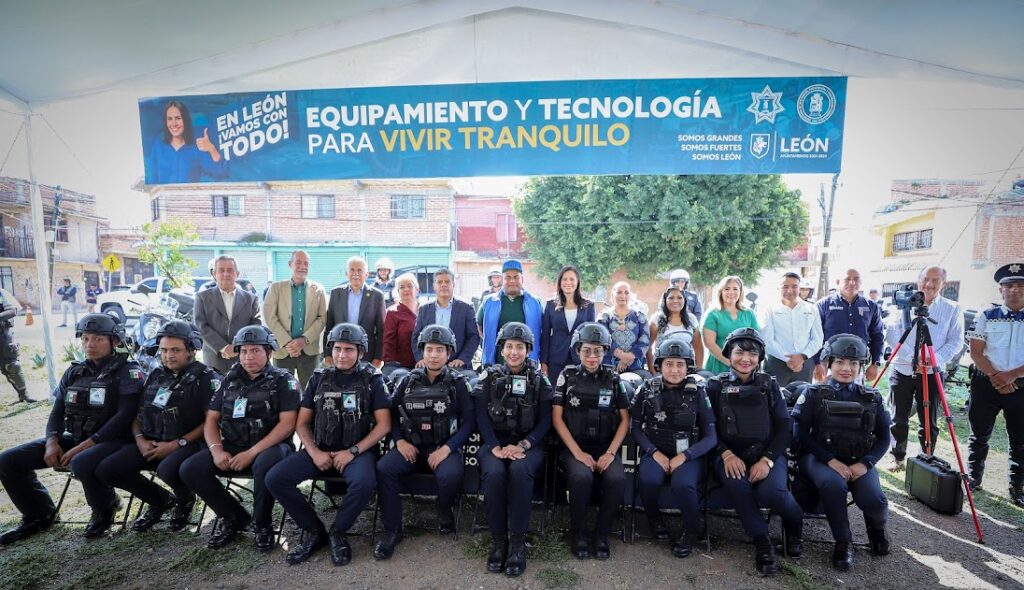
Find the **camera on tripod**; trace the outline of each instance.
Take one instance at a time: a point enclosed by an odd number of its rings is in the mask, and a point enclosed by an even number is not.
[[[893,292],[893,302],[899,309],[907,311],[925,306],[925,296],[923,292],[917,289],[916,285],[912,284],[907,284]]]

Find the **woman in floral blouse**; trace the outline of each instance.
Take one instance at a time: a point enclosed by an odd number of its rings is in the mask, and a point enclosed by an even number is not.
[[[645,353],[650,344],[650,335],[648,329],[648,319],[644,313],[631,307],[633,296],[630,285],[621,280],[612,287],[614,307],[606,308],[600,315],[597,321],[605,326],[610,331],[612,344],[611,349],[604,359],[604,363],[613,366],[619,373],[632,372],[647,380],[651,375],[646,369],[646,360]]]

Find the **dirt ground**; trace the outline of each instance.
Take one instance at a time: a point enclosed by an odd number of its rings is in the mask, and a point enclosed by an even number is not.
[[[975,495],[986,543],[978,544],[968,507],[958,516],[938,515],[903,492],[903,477],[882,473],[890,505],[891,556],[880,558],[858,548],[853,572],[842,574],[830,568],[831,538],[825,521],[807,519],[804,537],[809,541],[800,560],[782,559],[783,573],[770,579],[757,575],[753,567],[752,546],[745,542],[736,520],[711,517],[712,551],[702,549],[684,560],[673,558],[666,545],[639,538],[630,544],[613,541],[610,561],[575,561],[558,533],[566,518],[564,506],[556,509],[544,532],[534,536],[527,572],[518,580],[486,573],[487,532],[470,533],[471,503],[465,505],[459,540],[412,529],[389,562],[373,562],[368,537],[352,537],[354,561],[344,568],[334,568],[323,550],[308,563],[290,567],[283,562],[288,543],[297,539],[298,530],[287,520],[281,546],[267,556],[255,553],[250,536],[221,552],[204,548],[211,524],[209,512],[199,534],[168,534],[162,524],[144,535],[116,529],[106,538],[89,542],[81,537],[82,524],[70,524],[89,518],[79,484],[72,483],[61,517],[65,523],[24,543],[0,549],[0,589],[179,588],[245,589],[334,587],[396,589],[460,588],[489,589],[575,588],[621,590],[647,588],[710,588],[736,590],[750,588],[943,588],[966,589],[1024,588],[1024,511],[1007,502],[1007,469],[1005,425],[997,424],[984,490]],[[0,450],[41,435],[50,405],[13,404],[14,393],[6,383],[0,384]],[[962,386],[952,386],[950,395],[964,454],[967,434],[966,415],[960,411],[966,394]],[[407,521],[430,528],[434,523],[429,504],[407,503]],[[5,492],[0,489],[0,526],[10,526],[20,518]],[[37,397],[46,397],[45,371],[29,368],[30,392]],[[48,469],[38,472],[56,499],[64,483],[65,477]],[[856,507],[850,511],[856,541],[864,541],[863,520]],[[947,434],[940,441],[939,454],[956,464]],[[325,522],[334,516],[325,497],[316,497]],[[373,512],[366,512],[357,524],[356,531],[369,532]],[[532,521],[538,531],[547,514],[538,504]],[[28,343],[28,357],[42,349]],[[645,518],[638,514],[638,530],[645,530]],[[23,363],[30,368],[33,362],[23,353]]]

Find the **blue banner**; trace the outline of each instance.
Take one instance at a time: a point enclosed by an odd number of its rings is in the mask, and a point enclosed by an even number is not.
[[[561,81],[285,91],[149,98],[139,102],[147,184],[291,180],[460,177],[509,175],[834,173],[840,171],[847,78],[843,77]]]

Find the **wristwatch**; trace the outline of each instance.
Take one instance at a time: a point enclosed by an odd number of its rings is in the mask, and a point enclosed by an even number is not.
[[[765,456],[761,458],[766,461],[766,462],[769,466],[769,469],[772,469],[774,466],[774,461],[769,458],[770,457]]]
[[[353,456],[354,457],[358,456],[360,452],[359,447],[356,445],[351,446],[348,450]]]
[[[180,438],[176,441],[179,447],[184,447],[188,445],[188,441],[184,438]]]

